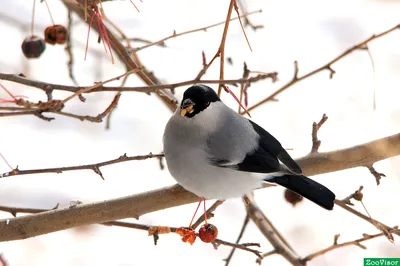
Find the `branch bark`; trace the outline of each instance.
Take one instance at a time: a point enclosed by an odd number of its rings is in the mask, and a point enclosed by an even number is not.
[[[125,197],[101,202],[86,204],[81,204],[73,207],[48,211],[41,213],[14,218],[0,220],[0,241],[18,240],[67,229],[78,226],[96,223],[102,223],[110,221],[133,217],[138,218],[142,215],[149,213],[198,201],[198,197],[192,193],[188,192],[178,185],[171,186]],[[400,154],[400,133],[394,135],[367,143],[342,150],[308,155],[298,160],[303,169],[304,174],[309,176],[347,169],[362,166],[369,165],[375,162],[395,156]]]

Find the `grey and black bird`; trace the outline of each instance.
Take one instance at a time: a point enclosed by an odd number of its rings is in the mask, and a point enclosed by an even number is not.
[[[275,183],[293,191],[328,210],[333,209],[335,195],[331,190],[302,174],[302,169],[291,157],[278,140],[264,129],[252,121],[238,114],[223,103],[213,89],[204,85],[195,85],[185,91],[180,106],[172,116],[166,125],[163,140],[165,157],[169,171],[176,181],[187,190],[205,199],[225,199],[242,196],[251,191],[262,186],[263,182]]]

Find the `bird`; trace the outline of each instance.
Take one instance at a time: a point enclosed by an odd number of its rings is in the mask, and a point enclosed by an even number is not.
[[[240,115],[223,103],[215,91],[206,85],[197,84],[190,87],[184,92],[182,101],[179,106],[166,124],[163,136],[163,150],[169,172],[176,181],[185,189],[197,195],[200,199],[196,213],[202,201],[214,199],[221,200],[243,196],[255,189],[259,188],[265,183],[273,183],[278,184],[302,196],[328,210],[333,210],[335,194],[323,185],[303,175],[301,168],[282,146],[278,140],[255,122]],[[193,221],[194,215],[189,226],[190,228]]]

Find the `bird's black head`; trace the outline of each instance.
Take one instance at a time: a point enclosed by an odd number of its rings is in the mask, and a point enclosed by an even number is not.
[[[220,99],[214,90],[207,86],[203,85],[195,85],[185,90],[183,97],[180,107],[180,112],[182,116],[185,116],[190,118],[194,116],[204,110],[213,102],[221,101]]]

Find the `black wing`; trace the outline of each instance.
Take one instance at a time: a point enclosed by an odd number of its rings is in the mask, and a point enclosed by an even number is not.
[[[299,165],[295,162],[282,146],[278,140],[260,126],[250,120],[249,121],[252,125],[254,129],[260,136],[259,143],[259,147],[256,151],[251,154],[247,155],[243,162],[239,166],[239,170],[246,171],[265,173],[270,172],[268,168],[263,170],[263,162],[264,158],[274,157],[286,166],[291,173],[296,174],[301,174],[302,170]],[[259,171],[254,171],[255,168]],[[278,170],[283,170],[281,169],[275,169]]]
[[[301,174],[302,170],[298,165],[283,148],[278,140],[260,126],[250,120],[248,120],[260,137],[258,149],[246,155],[245,159],[241,162],[236,164],[231,163],[229,160],[218,158],[214,158],[210,161],[215,165],[222,167],[229,167],[241,171],[259,173],[270,173],[282,171],[282,169],[279,160],[288,168],[288,170],[294,174]]]

